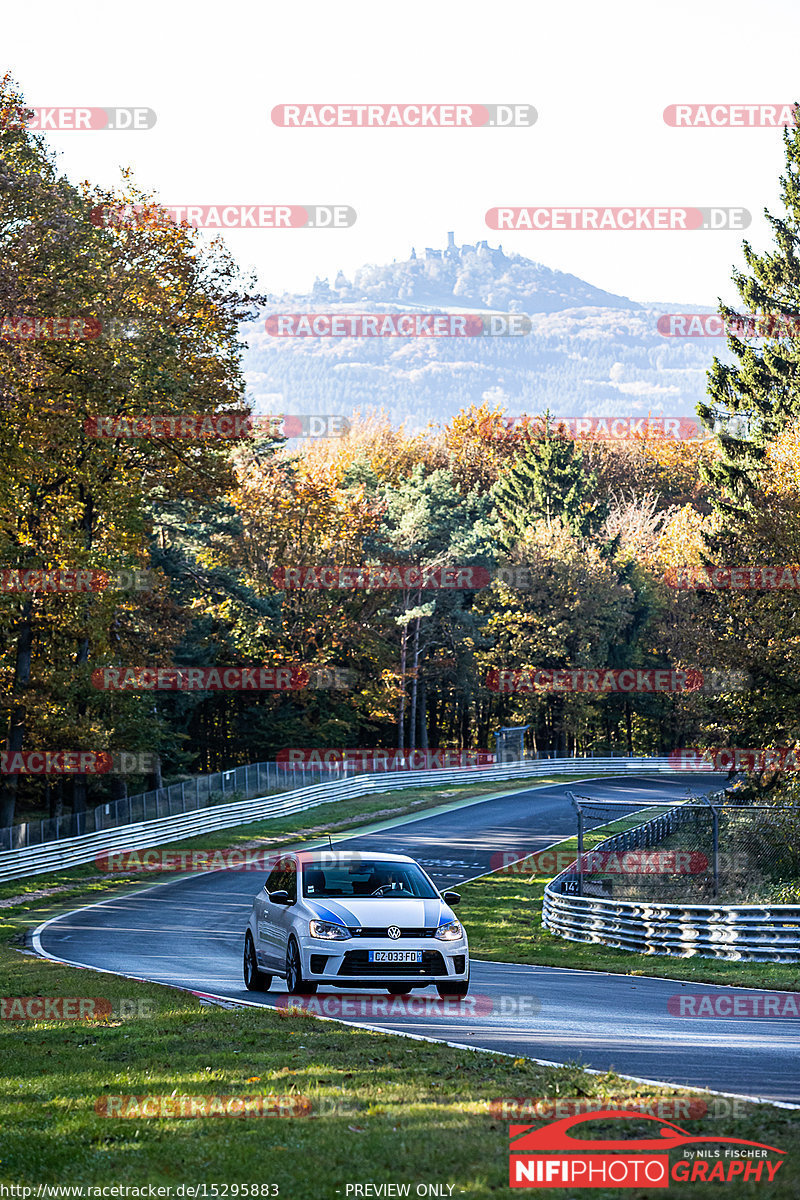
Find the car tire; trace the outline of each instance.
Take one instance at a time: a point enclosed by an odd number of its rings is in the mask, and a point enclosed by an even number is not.
[[[411,993],[412,989],[412,985],[398,984],[387,984],[387,991],[393,995],[407,995]]]
[[[438,994],[441,998],[452,996],[464,997],[468,994],[470,982],[469,977],[465,980],[437,983],[436,986]]]
[[[304,980],[302,976],[302,963],[299,948],[295,940],[291,938],[287,946],[286,967],[286,982],[289,993],[295,995],[314,995],[317,990],[317,983]]]
[[[272,976],[261,972],[258,966],[252,934],[248,931],[245,937],[243,960],[243,975],[246,988],[252,991],[268,991],[272,982]]]

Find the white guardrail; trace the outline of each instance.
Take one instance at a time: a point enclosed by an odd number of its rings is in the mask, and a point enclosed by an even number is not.
[[[625,901],[561,892],[561,883],[568,880],[575,887],[576,871],[574,863],[550,882],[544,889],[542,921],[545,929],[568,940],[601,945],[653,955],[712,958],[736,961],[800,963],[800,906],[763,904],[729,905],[719,903],[677,904],[647,901]],[[594,850],[623,844],[623,838],[634,844],[638,832],[657,825],[664,818],[656,818],[624,835],[616,835],[600,843]],[[647,846],[658,845],[658,838],[641,840]]]
[[[358,775],[349,779],[308,786],[274,796],[255,798],[176,814],[172,816],[121,826],[55,842],[0,853],[0,882],[26,877],[88,863],[108,852],[144,849],[243,824],[304,811],[335,800],[347,799],[394,790],[432,785],[545,777],[561,774],[622,774],[628,771],[673,773],[675,768],[668,758],[572,758],[568,759],[533,760],[484,768],[468,767]]]
[[[551,883],[545,890],[543,923],[549,931],[569,940],[594,943],[648,954],[687,957],[719,958],[733,961],[800,962],[800,906],[780,905],[754,905],[732,906],[717,904],[680,905],[624,901],[612,901],[553,893]]]

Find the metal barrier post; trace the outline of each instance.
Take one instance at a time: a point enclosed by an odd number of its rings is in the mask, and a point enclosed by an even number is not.
[[[578,894],[583,896],[583,864],[584,842],[584,823],[583,812],[579,804],[576,803],[578,818],[578,830],[577,834],[578,846]]]
[[[566,795],[575,808],[577,815],[577,850],[578,872],[578,895],[583,895],[583,856],[584,834],[584,821],[583,812],[579,800],[572,791],[567,790]]]

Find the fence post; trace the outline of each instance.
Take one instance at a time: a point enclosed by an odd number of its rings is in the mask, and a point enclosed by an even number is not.
[[[584,822],[583,813],[579,803],[576,803],[578,822],[577,834],[578,848],[578,894],[583,896],[583,854],[584,832]]]
[[[714,900],[718,899],[719,891],[719,811],[716,805],[712,805],[712,842],[713,864],[713,890]]]

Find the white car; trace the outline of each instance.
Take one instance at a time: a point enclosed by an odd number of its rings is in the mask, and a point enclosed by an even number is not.
[[[405,855],[318,851],[283,854],[254,900],[244,942],[244,980],[248,990],[268,990],[275,975],[285,979],[291,994],[312,994],[320,983],[345,988],[384,988],[393,994],[408,994],[412,989],[435,984],[440,996],[466,996],[469,986],[469,957],[467,935],[450,907],[459,903],[459,893],[448,891],[442,895],[420,865]]]

